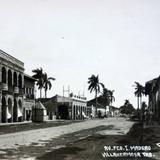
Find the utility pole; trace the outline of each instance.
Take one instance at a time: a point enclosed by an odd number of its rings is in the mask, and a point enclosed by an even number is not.
[[[70,90],[70,86],[68,84],[68,89],[65,90],[65,87],[63,85],[63,98],[65,96],[65,92],[68,92],[68,96],[69,98]]]

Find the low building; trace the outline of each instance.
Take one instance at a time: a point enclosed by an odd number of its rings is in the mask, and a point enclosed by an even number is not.
[[[98,96],[100,97],[97,97],[97,112],[98,116],[100,113],[102,117],[104,117],[115,116],[119,114],[119,109],[113,106],[110,106],[109,103],[106,103],[104,98],[102,96]],[[95,98],[90,100],[87,103],[87,108],[88,112],[87,113],[88,117],[93,118],[91,117],[96,117],[96,100]]]
[[[104,100],[102,96],[98,96],[100,97],[97,97],[97,115],[98,113],[101,114],[103,117],[106,116],[106,106]],[[87,102],[87,107],[89,111],[90,111],[88,116],[90,117],[88,118],[92,118],[96,117],[96,99],[94,99],[96,98],[92,99],[88,101]]]
[[[87,105],[86,98],[78,96],[72,95],[70,97],[66,97],[57,95],[51,98],[45,99],[39,99],[36,101],[41,101],[46,108],[47,109],[47,113],[50,119],[54,119],[55,116],[58,119],[83,119],[87,117],[86,115],[87,111]]]

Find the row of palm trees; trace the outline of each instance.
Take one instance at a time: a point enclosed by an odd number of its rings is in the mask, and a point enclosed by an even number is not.
[[[95,76],[94,74],[92,75],[90,75],[92,76],[88,78],[88,85],[89,83],[88,89],[91,93],[94,92],[95,92],[96,109],[97,111],[97,97],[100,92],[106,103],[107,106],[108,103],[108,101],[111,106],[112,104],[112,102],[115,101],[115,97],[113,96],[114,90],[108,90],[105,86],[104,84],[99,81],[99,75]],[[138,82],[135,82],[135,91],[134,93],[137,98],[137,107],[138,105],[137,109],[138,111],[141,107],[142,103],[142,96],[145,95],[145,87]],[[102,88],[102,93],[101,91]]]
[[[42,90],[44,89],[45,94],[45,98],[47,98],[47,91],[51,89],[52,87],[52,83],[50,82],[55,80],[56,79],[52,77],[48,77],[47,73],[42,71],[44,70],[42,68],[38,68],[31,71],[35,74],[32,76],[32,77],[36,79],[36,86],[37,84],[39,91],[40,89],[40,98],[42,98]]]
[[[112,105],[113,101],[115,101],[115,97],[113,96],[114,90],[110,90],[106,88],[104,84],[99,81],[99,75],[97,75],[97,76],[93,74],[94,75],[90,75],[92,76],[88,78],[88,85],[89,83],[88,90],[91,92],[89,93],[95,92],[95,96],[96,106],[95,105],[96,113],[97,115],[97,107],[98,101],[97,103],[98,94],[101,93],[102,97],[103,97],[107,107],[108,103],[110,105]],[[102,92],[101,90],[102,88]]]

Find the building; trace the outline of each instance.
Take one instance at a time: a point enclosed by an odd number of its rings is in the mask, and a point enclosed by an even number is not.
[[[100,113],[102,117],[106,116],[106,106],[107,106],[103,97],[102,96],[98,96],[100,97],[97,97],[97,114],[99,114]],[[87,107],[88,113],[87,113],[90,118],[95,117],[96,117],[96,99],[95,98],[90,100],[87,102]]]
[[[154,114],[154,119],[160,121],[160,76],[156,78],[147,82],[146,81],[145,88],[146,95],[148,95],[148,108],[151,112],[152,110],[153,116]]]
[[[24,74],[24,96],[23,107],[24,105],[23,110],[23,120],[24,120],[28,121],[32,119],[32,109],[34,108],[35,104],[35,94],[34,85],[36,80],[32,77],[26,74]]]
[[[23,62],[8,54],[1,50],[0,51],[0,123],[15,122],[20,122],[24,120],[26,120],[26,114],[25,110],[28,105],[26,102],[26,100],[24,90],[25,82],[29,81],[32,79],[28,80],[28,75],[27,77],[24,73],[24,64]],[[34,81],[32,81],[32,88],[34,92]]]
[[[41,101],[46,108],[47,109],[47,113],[49,117],[49,119],[53,119],[53,117],[56,117],[58,119],[75,119],[73,120],[79,119],[83,119],[88,117],[86,116],[87,110],[87,104],[86,99],[87,98],[74,95],[71,94],[69,97],[67,97],[56,95],[54,97],[46,99],[39,99],[36,101]]]
[[[119,109],[113,106],[110,106],[108,100],[106,103],[106,100],[102,97],[104,96],[101,96],[97,97],[97,113],[98,115],[100,111],[101,116],[104,117],[115,116],[119,114]],[[96,100],[95,98],[90,100],[87,103],[87,111],[88,109],[87,115],[92,118],[92,117],[96,117]]]

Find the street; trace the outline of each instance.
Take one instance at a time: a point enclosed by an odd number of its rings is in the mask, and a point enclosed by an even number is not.
[[[52,152],[54,150],[65,146],[66,144],[73,143],[78,140],[85,139],[85,138],[94,134],[109,135],[125,135],[129,130],[133,124],[133,122],[127,121],[123,118],[114,117],[116,118],[96,119],[92,120],[88,120],[81,122],[62,126],[40,129],[25,131],[14,133],[0,135],[0,159],[35,159],[42,156],[46,153]]]

